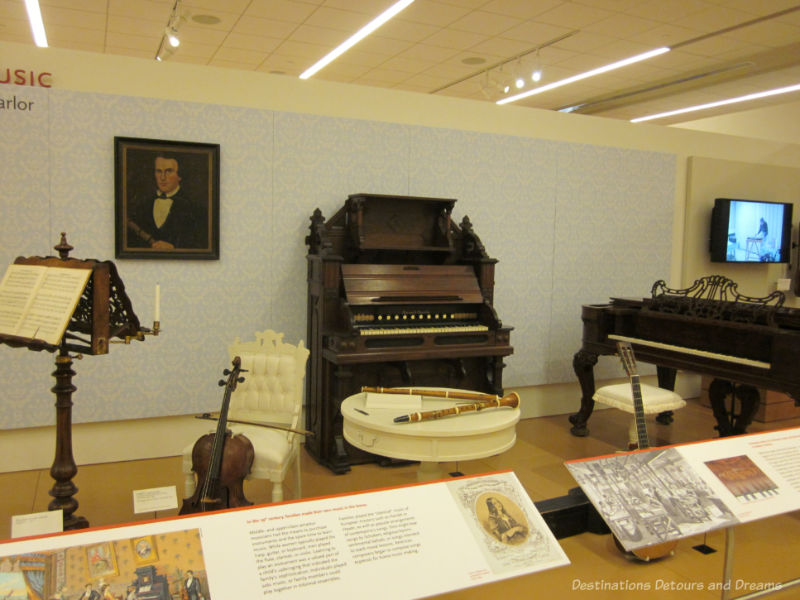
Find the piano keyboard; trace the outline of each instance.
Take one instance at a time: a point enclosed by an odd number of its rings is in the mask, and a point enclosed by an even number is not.
[[[488,326],[484,325],[455,325],[451,326],[443,325],[438,326],[404,327],[378,328],[367,328],[359,330],[360,335],[365,336],[388,335],[415,334],[442,333],[479,332],[484,332],[489,330]]]
[[[768,370],[772,367],[770,363],[729,355],[722,354],[669,344],[654,341],[611,334],[608,337],[609,340],[628,342],[632,344],[660,349],[717,360]]]

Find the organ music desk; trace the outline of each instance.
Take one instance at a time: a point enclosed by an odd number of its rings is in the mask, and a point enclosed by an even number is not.
[[[783,308],[784,294],[777,291],[763,298],[746,296],[738,292],[736,283],[722,276],[715,275],[698,279],[687,289],[669,289],[662,280],[653,284],[650,298],[638,299],[612,298],[608,304],[586,305],[582,307],[583,335],[581,349],[574,355],[573,366],[580,383],[582,395],[580,411],[569,417],[573,435],[584,436],[588,434],[587,422],[593,410],[594,381],[593,370],[599,355],[614,354],[617,340],[631,342],[639,361],[657,365],[659,387],[673,390],[677,369],[715,376],[709,389],[709,396],[720,437],[744,433],[760,403],[759,388],[781,391],[800,401],[800,371],[797,367],[797,357],[800,350],[800,309]],[[672,416],[664,414],[662,422],[669,422]],[[730,398],[730,409],[725,405]]]

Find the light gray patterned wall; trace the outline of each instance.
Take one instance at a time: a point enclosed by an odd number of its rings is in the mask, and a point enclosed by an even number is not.
[[[350,193],[363,192],[456,198],[455,220],[468,214],[490,255],[497,259],[495,306],[504,323],[513,327],[514,355],[509,358],[504,381],[507,386],[573,381],[571,358],[580,345],[580,305],[618,295],[645,296],[654,280],[668,276],[675,169],[673,155],[508,136],[212,105],[31,88],[20,93],[37,103],[29,114],[2,112],[0,266],[19,256],[51,254],[59,232],[66,230],[76,258],[114,259],[114,136],[220,143],[221,151],[221,257],[220,261],[115,260],[141,322],[152,321],[155,283],[162,285],[162,335],[142,343],[112,346],[110,354],[76,361],[74,422],[88,422],[195,413],[217,407],[221,398],[216,382],[227,362],[227,341],[268,327],[281,331],[292,344],[306,336],[306,237],[311,213],[318,207],[329,219]],[[53,424],[53,355],[1,347],[0,373],[3,399],[0,427],[13,428]],[[611,364],[600,371],[620,374]]]

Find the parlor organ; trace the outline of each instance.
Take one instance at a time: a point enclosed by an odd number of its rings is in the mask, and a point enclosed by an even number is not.
[[[503,326],[493,307],[495,258],[490,258],[466,216],[458,226],[450,219],[456,199],[447,199],[369,194],[350,194],[344,205],[327,222],[318,208],[312,215],[308,243],[308,340],[310,352],[307,382],[306,428],[314,434],[306,439],[306,449],[319,462],[338,474],[348,471],[351,465],[375,461],[379,458],[355,448],[343,440],[340,407],[345,398],[360,391],[362,386],[393,387],[421,386],[458,388],[502,395],[503,358],[512,354],[509,328]]]

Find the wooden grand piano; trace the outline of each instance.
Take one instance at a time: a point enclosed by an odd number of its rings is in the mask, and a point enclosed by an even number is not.
[[[800,370],[796,359],[800,348],[800,309],[785,308],[783,292],[775,292],[761,299],[738,294],[736,283],[722,276],[714,275],[697,280],[688,289],[668,289],[662,280],[652,286],[651,297],[639,300],[614,298],[608,304],[582,306],[583,333],[582,348],[574,355],[573,366],[580,383],[582,395],[580,411],[569,417],[574,436],[588,435],[587,422],[593,410],[595,389],[593,371],[598,355],[614,354],[617,340],[631,342],[638,360],[656,364],[659,387],[674,389],[676,369],[711,375],[715,378],[709,389],[709,396],[720,436],[744,433],[760,402],[758,387],[788,393],[800,404]],[[669,415],[658,415],[668,423],[671,419]],[[730,408],[726,407],[725,399],[730,397]]]
[[[338,473],[347,472],[352,464],[376,461],[380,458],[349,445],[342,436],[341,401],[365,387],[428,386],[467,389],[502,395],[503,357],[511,355],[510,328],[503,327],[493,307],[495,259],[489,257],[466,216],[459,227],[450,220],[456,200],[354,193],[328,222],[318,209],[312,214],[308,244],[308,341],[310,350],[306,420],[307,428],[315,435],[306,439],[306,448],[318,462]]]

